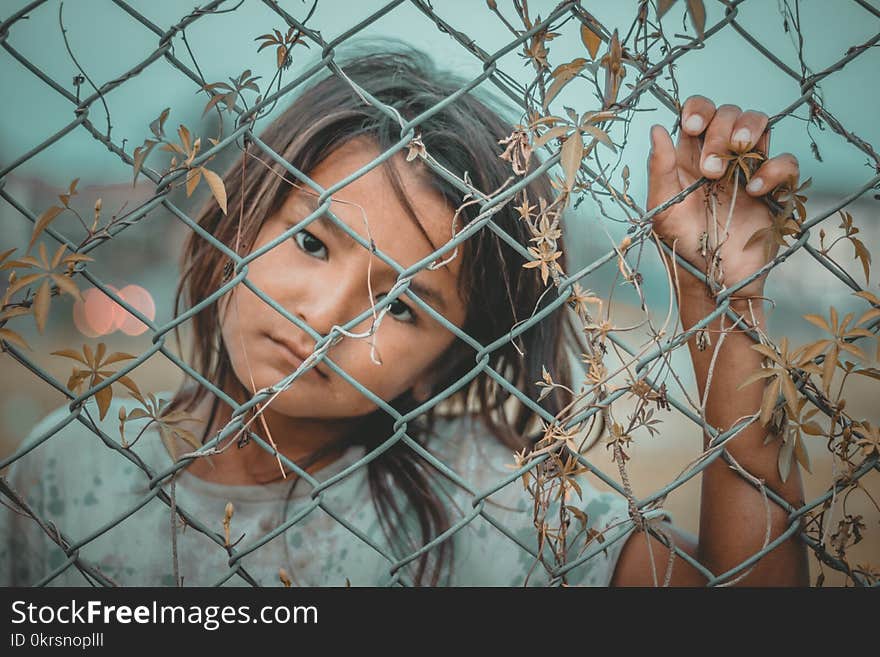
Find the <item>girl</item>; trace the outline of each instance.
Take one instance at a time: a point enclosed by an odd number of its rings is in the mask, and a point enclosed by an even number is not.
[[[580,497],[564,495],[585,514],[583,528],[560,555],[548,556],[533,520],[534,502],[510,469],[514,451],[524,456],[542,433],[534,411],[510,395],[512,387],[537,400],[544,367],[554,382],[575,388],[568,349],[580,336],[566,305],[512,340],[510,329],[551,303],[544,279],[487,227],[455,245],[447,244],[481,212],[444,176],[422,162],[425,156],[488,195],[510,184],[512,173],[498,146],[514,129],[469,92],[434,112],[464,82],[436,71],[425,57],[413,52],[391,52],[339,63],[346,78],[332,74],[305,91],[246,151],[225,177],[229,215],[211,200],[186,244],[178,297],[205,306],[191,318],[195,341],[190,376],[164,411],[177,433],[160,441],[153,422],[129,420],[122,431],[134,445],[115,438],[116,400],[102,423],[89,417],[107,447],[97,444],[85,421],[66,423],[59,433],[15,463],[9,485],[37,516],[53,520],[42,528],[23,512],[5,511],[0,571],[7,583],[233,584],[362,585],[656,585],[673,543],[718,575],[762,548],[767,516],[760,492],[717,460],[704,472],[699,542],[661,519],[652,522],[668,541],[655,539],[617,493],[599,493],[581,477]],[[661,126],[653,127],[648,208],[659,206],[701,176],[719,179],[730,142],[768,150],[767,116],[694,96],[684,104],[678,145]],[[723,253],[726,284],[744,279],[763,264],[761,244],[742,248],[751,233],[771,220],[759,197],[797,176],[797,160],[785,154],[765,161],[738,199]],[[719,350],[706,411],[707,422],[723,430],[760,406],[760,385],[733,392],[761,363],[747,336],[732,333]],[[798,471],[779,482],[774,444],[762,446],[763,432],[754,423],[727,446],[739,464],[794,504],[802,495]],[[652,217],[657,235],[699,266],[697,238],[706,219],[700,192]],[[521,205],[499,204],[491,222],[523,245],[532,239],[526,221],[555,197],[550,180],[541,174],[522,189]],[[742,581],[747,584],[806,584],[806,550],[791,538],[762,559]],[[685,329],[702,319],[715,305],[705,285],[671,263]],[[672,585],[705,585],[705,575],[681,558],[667,575]],[[380,160],[401,138],[399,123],[424,115],[408,148]],[[688,342],[703,397],[712,350],[702,351]],[[551,417],[568,401],[557,388],[538,403]],[[69,416],[63,408],[34,428],[36,441]],[[207,233],[240,256],[259,254],[241,267],[204,238]],[[784,512],[773,506],[770,540],[786,529]],[[274,386],[271,396],[236,413],[257,391]],[[405,277],[410,287],[393,301],[382,304]],[[592,556],[559,575],[549,571],[587,555]],[[400,272],[422,261],[432,264],[409,277]],[[762,279],[738,296],[761,296]],[[180,437],[198,436],[199,454]],[[567,270],[560,235],[558,267]],[[366,95],[394,111],[365,102]],[[496,349],[477,353],[501,338]]]

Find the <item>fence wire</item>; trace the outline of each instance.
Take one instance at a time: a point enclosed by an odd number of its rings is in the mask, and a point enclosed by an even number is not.
[[[734,293],[803,250],[823,269],[877,310],[880,303],[822,249],[807,242],[813,232],[835,218],[851,202],[880,187],[880,158],[872,145],[852,132],[826,108],[819,84],[877,45],[880,34],[849,49],[842,58],[817,73],[793,70],[741,25],[737,18],[746,0],[720,1],[725,16],[712,26],[700,22],[701,2],[687,2],[695,33],[673,46],[662,34],[657,13],[686,11],[670,2],[638,2],[627,36],[603,24],[576,0],[540,8],[548,13],[530,26],[510,27],[512,40],[497,52],[486,52],[475,38],[440,17],[429,0],[395,0],[328,42],[311,23],[312,3],[296,8],[300,20],[274,0],[262,0],[289,32],[277,31],[278,73],[259,100],[248,108],[239,98],[223,98],[230,87],[211,87],[194,62],[186,63],[174,41],[180,37],[188,52],[185,29],[222,13],[247,11],[245,3],[216,0],[194,10],[169,27],[158,26],[125,0],[111,1],[155,38],[156,48],[122,75],[96,88],[83,69],[71,85],[52,78],[10,44],[9,38],[29,14],[52,0],[35,0],[0,23],[0,42],[5,52],[70,104],[72,118],[65,126],[0,169],[0,196],[43,233],[73,254],[95,258],[119,234],[134,227],[150,213],[162,207],[233,262],[227,281],[207,298],[165,324],[157,325],[92,272],[87,258],[66,259],[68,281],[79,278],[89,282],[148,327],[153,346],[98,383],[79,392],[54,377],[31,358],[12,329],[21,316],[37,312],[43,300],[22,279],[23,268],[9,281],[0,315],[0,343],[7,355],[70,400],[68,417],[1,462],[0,470],[27,456],[74,420],[84,424],[125,462],[134,465],[149,482],[149,493],[133,507],[86,537],[65,533],[31,507],[4,477],[0,485],[5,501],[33,519],[66,554],[66,560],[38,584],[46,585],[69,569],[78,569],[91,584],[111,585],[115,583],[80,553],[84,547],[158,498],[193,531],[201,533],[229,555],[227,572],[217,572],[218,586],[236,577],[253,584],[242,559],[320,508],[386,557],[392,584],[406,584],[400,568],[443,542],[479,515],[498,526],[484,500],[530,472],[536,480],[548,460],[566,453],[628,500],[631,518],[613,537],[586,550],[576,561],[550,567],[553,581],[634,531],[644,529],[668,545],[668,537],[649,520],[664,516],[664,499],[719,458],[738,468],[723,445],[757,418],[748,418],[722,432],[708,424],[689,402],[668,391],[652,369],[722,315],[735,324],[743,319],[730,305]],[[328,359],[327,350],[371,314],[371,310],[321,336],[278,305],[248,279],[248,265],[269,248],[242,257],[208,233],[169,198],[171,191],[187,182],[196,168],[245,143],[319,194],[313,219],[327,210],[334,193],[365,172],[361,171],[324,190],[262,142],[255,123],[322,71],[341,77],[365,100],[400,124],[398,144],[371,164],[373,168],[395,153],[408,154],[418,143],[420,123],[486,81],[530,116],[546,97],[545,77],[526,87],[501,70],[499,62],[506,54],[539,45],[549,32],[575,27],[607,53],[599,70],[615,76],[613,50],[625,44],[616,64],[627,71],[626,81],[601,109],[619,114],[635,109],[647,93],[677,116],[682,108],[675,89],[666,89],[658,82],[681,59],[701,49],[722,33],[735,32],[768,63],[799,83],[801,95],[770,117],[769,127],[804,106],[815,124],[823,124],[866,156],[875,171],[824,213],[797,220],[784,247],[760,272],[716,294],[717,308],[701,322],[645,353],[611,330],[604,336],[632,360],[633,381],[611,389],[604,380],[589,387],[594,401],[560,427],[561,433],[577,427],[627,394],[666,403],[708,434],[711,440],[705,453],[669,484],[640,500],[634,496],[621,458],[617,477],[605,473],[560,440],[536,458],[522,460],[510,476],[472,497],[473,510],[451,528],[411,554],[395,560],[322,503],[328,490],[379,454],[369,454],[322,484],[281,455],[285,465],[310,483],[312,505],[246,548],[234,546],[212,527],[216,519],[197,518],[177,502],[168,484],[195,456],[179,460],[165,471],[155,471],[100,429],[84,403],[120,383],[158,352],[232,407],[232,421],[200,450],[207,451],[244,431],[249,438],[274,455],[273,447],[250,429],[245,419],[249,411],[272,400],[311,367],[323,362],[394,418],[394,433],[380,451],[402,441],[453,480],[456,473],[423,449],[407,432],[408,423],[440,401],[439,396],[403,416]],[[239,405],[166,346],[167,335],[241,283],[317,340],[314,355],[289,376]],[[419,10],[481,64],[483,72],[425,114],[407,120],[357,86],[335,62],[337,49],[405,2]],[[75,130],[83,130],[154,186],[151,198],[116,219],[110,228],[78,244],[51,226],[38,226],[45,218],[4,189],[7,176]],[[796,508],[739,467],[738,473],[787,513],[788,530],[728,572],[711,572],[673,544],[674,557],[686,560],[706,576],[708,585],[729,585],[782,542],[796,534],[823,565],[846,574],[853,585],[877,585],[877,571],[848,563],[845,538],[829,543],[827,526],[834,501],[879,469],[876,427],[848,416],[811,377],[817,372],[803,363],[788,370],[798,392],[833,423],[828,442],[842,469],[823,494]],[[195,92],[204,92],[235,115],[234,130],[167,174],[145,165],[147,142],[138,151],[114,139],[105,97],[163,59],[191,81]],[[383,310],[404,293],[475,350],[473,376],[489,376],[550,426],[557,419],[488,365],[486,356],[571,301],[577,283],[606,263],[616,261],[651,239],[651,217],[709,183],[703,178],[663,205],[646,212],[587,157],[580,162],[576,177],[584,196],[600,194],[622,208],[631,221],[627,243],[568,276],[553,271],[555,297],[546,310],[524,321],[492,344],[481,344],[408,292],[409,282],[448,249],[449,244],[407,269],[378,252],[398,273],[398,284],[375,309]],[[493,209],[511,201],[529,181],[563,163],[562,140],[546,140],[547,157],[538,168],[498,194],[482,190],[444,170],[426,154],[422,161],[466,194],[478,199],[480,215],[449,243],[462,244],[478,230],[493,231],[528,263],[536,256],[492,221]],[[855,333],[834,336],[840,348],[876,339],[880,328],[879,311]],[[320,53],[318,62],[303,71],[288,62],[304,42]],[[661,248],[682,268],[705,281],[703,273],[664,243]],[[506,7],[487,3],[502,22],[523,12],[525,2]],[[880,11],[864,0],[851,0],[877,25]],[[751,339],[781,353],[770,337],[750,327]],[[55,278],[49,288],[50,297],[64,293],[68,284]],[[851,544],[860,528],[839,526]],[[774,407],[774,418],[784,418],[782,394]],[[778,5],[793,21],[797,14],[786,1]],[[823,350],[809,364],[822,367],[828,355]],[[446,397],[467,385],[468,379],[441,393]],[[12,291],[26,290],[24,298],[11,302]],[[372,246],[343,226],[365,249]],[[879,380],[876,368],[859,368]]]

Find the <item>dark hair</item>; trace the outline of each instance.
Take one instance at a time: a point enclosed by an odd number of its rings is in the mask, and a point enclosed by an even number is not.
[[[259,138],[306,175],[332,150],[356,136],[370,136],[383,151],[401,139],[399,122],[363,101],[344,78],[333,74],[305,89]],[[459,285],[468,310],[463,330],[482,344],[493,342],[552,300],[536,269],[524,269],[524,259],[487,228],[465,241],[459,251],[462,264]],[[498,143],[515,129],[488,105],[467,92],[420,123],[416,129],[428,154],[459,178],[467,174],[475,187],[489,194],[512,176],[510,163],[498,157],[504,149]],[[396,109],[406,121],[432,108],[463,86],[466,81],[437,70],[428,57],[414,50],[398,49],[337,62],[348,77],[377,100]],[[406,511],[398,506],[394,491],[399,488],[417,515],[423,545],[450,526],[447,511],[430,483],[436,473],[408,446],[399,442],[367,465],[371,494],[387,539],[400,534]],[[204,205],[197,224],[231,248],[235,242],[240,204],[243,204],[242,250],[253,244],[263,220],[281,206],[289,190],[281,177],[289,174],[275,162],[262,166],[245,153],[224,177],[230,212],[225,216],[214,201]],[[544,365],[557,383],[573,387],[564,333],[566,325],[577,334],[565,305],[518,337],[489,354],[488,365],[534,400]],[[483,372],[443,403],[481,419],[499,442],[515,451],[531,445],[528,433],[536,418],[532,411],[514,399],[517,408],[510,419],[504,404],[512,395]],[[218,305],[213,304],[194,316],[194,366],[200,374],[243,402],[252,395],[234,376],[228,355],[219,337]],[[175,311],[185,291],[190,305],[196,305],[222,285],[226,260],[223,254],[193,232],[185,243]],[[446,389],[475,366],[472,349],[457,339],[439,362],[435,390]],[[367,415],[347,444],[363,444],[369,452],[391,436],[393,419],[380,409]],[[519,243],[527,246],[532,235],[511,202],[506,204],[491,219]],[[438,409],[434,406],[406,430],[419,444],[433,432]],[[457,209],[462,203],[462,192],[425,166],[433,187]],[[540,175],[525,188],[530,202],[552,201],[554,192],[547,175]],[[199,385],[187,393],[183,384],[169,407],[192,409],[209,391]],[[437,585],[445,559],[452,561],[451,539],[440,543],[428,584]],[[403,414],[419,406],[410,390],[388,403]],[[553,416],[561,410],[561,400],[556,390],[538,403]],[[410,207],[391,159],[384,164],[405,207]],[[421,584],[428,570],[428,552],[419,557],[413,583]],[[461,212],[459,230],[476,217],[478,206],[472,205]],[[220,399],[214,398],[209,426],[213,423]],[[565,271],[565,251],[559,240],[560,266]],[[333,448],[329,446],[309,459],[312,464]]]

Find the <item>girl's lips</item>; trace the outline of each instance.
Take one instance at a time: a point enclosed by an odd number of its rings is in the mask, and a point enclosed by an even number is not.
[[[285,356],[288,361],[296,367],[299,367],[311,354],[311,352],[307,354],[301,351],[296,347],[284,341],[275,338],[271,336],[267,336],[271,342],[275,344],[280,352]],[[303,374],[303,377],[313,371],[319,376],[326,379],[327,377],[316,364]]]

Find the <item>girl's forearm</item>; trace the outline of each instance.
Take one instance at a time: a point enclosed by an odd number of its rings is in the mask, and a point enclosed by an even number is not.
[[[767,528],[767,507],[760,491],[719,457],[704,470],[702,483],[699,542],[699,560],[716,575],[727,571],[758,552],[764,544]],[[719,340],[722,319],[718,318],[710,326],[711,344],[701,351],[694,336],[687,341],[695,372],[700,398],[704,398],[710,367],[713,371],[705,411],[707,423],[723,432],[760,409],[763,393],[763,379],[738,391],[740,383],[761,367],[762,355],[750,348],[755,342],[738,327],[727,334],[712,365],[712,357]],[[799,468],[795,463],[785,483],[780,478],[777,463],[781,439],[764,446],[766,429],[756,420],[727,443],[727,451],[743,469],[797,508],[802,505],[804,496]],[[805,586],[810,584],[806,548],[795,534],[755,564],[752,570],[738,585]],[[702,291],[681,296],[679,308],[684,329],[691,327],[715,309],[714,303]],[[788,529],[787,512],[768,498],[770,510],[770,543]],[[754,319],[763,330],[765,320],[759,304],[753,303]],[[752,322],[748,306],[738,305],[734,308]],[[726,317],[723,325],[728,328],[734,323]],[[704,448],[708,446],[709,437],[704,432]]]

